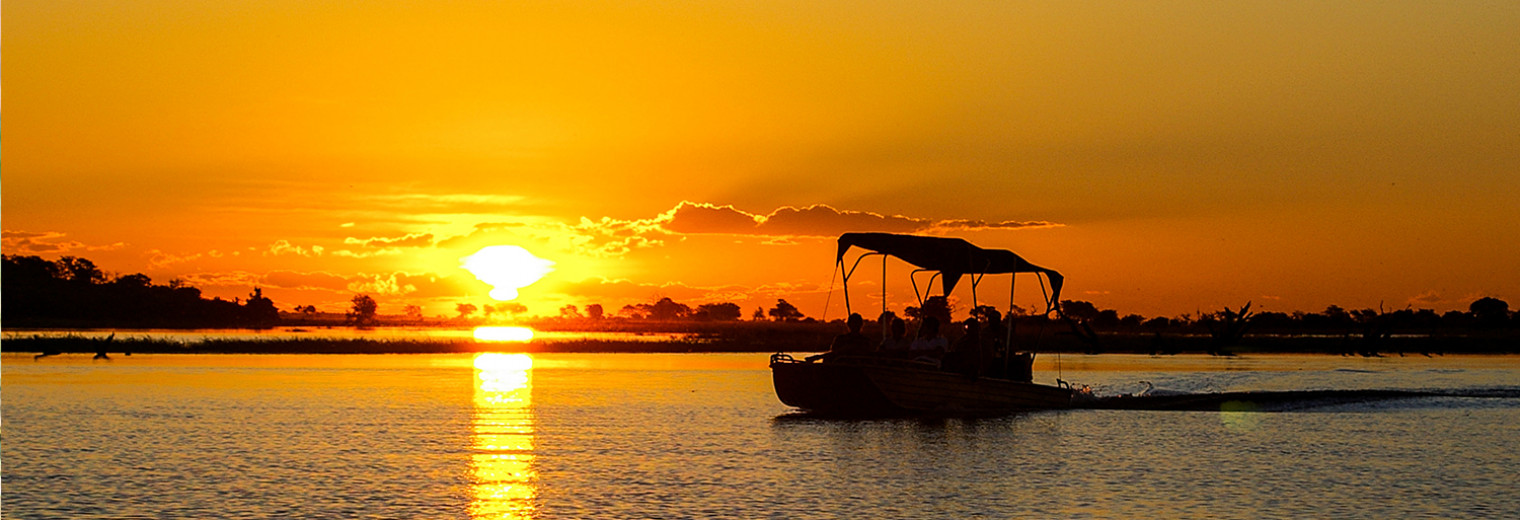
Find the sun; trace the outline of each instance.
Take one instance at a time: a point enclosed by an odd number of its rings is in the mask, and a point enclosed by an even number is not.
[[[461,258],[462,268],[469,271],[483,282],[494,287],[489,294],[494,300],[505,301],[515,299],[518,295],[518,289],[529,286],[553,271],[554,262],[536,256],[522,247],[511,245],[486,246],[472,255]]]

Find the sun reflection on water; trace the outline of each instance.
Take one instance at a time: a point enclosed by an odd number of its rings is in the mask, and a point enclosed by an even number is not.
[[[533,450],[534,418],[531,404],[532,358],[525,354],[483,353],[474,358],[475,381],[472,447],[473,498],[471,506],[472,517],[478,519],[508,519],[531,518],[535,516],[536,476],[533,466]]]

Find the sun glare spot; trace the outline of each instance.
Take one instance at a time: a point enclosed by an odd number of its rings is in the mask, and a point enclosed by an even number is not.
[[[534,332],[531,328],[525,327],[499,326],[491,326],[487,327],[478,327],[474,329],[473,334],[474,338],[478,341],[499,342],[525,342],[530,340],[534,337]]]
[[[470,272],[483,282],[494,287],[489,294],[494,300],[505,301],[515,299],[518,295],[518,289],[528,286],[536,282],[553,270],[554,262],[536,256],[522,247],[513,245],[498,245],[483,248],[472,255],[461,258],[462,267]]]

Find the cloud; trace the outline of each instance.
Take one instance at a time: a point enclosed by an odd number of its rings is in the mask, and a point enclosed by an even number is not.
[[[573,244],[583,252],[594,254],[600,256],[615,256],[624,254],[634,249],[654,247],[662,245],[671,233],[661,227],[662,218],[642,220],[620,220],[604,217],[597,221],[582,217],[579,223],[566,229],[578,235]]]
[[[171,253],[167,253],[157,249],[153,249],[148,252],[149,260],[149,267],[156,269],[161,269],[176,264],[188,262],[201,258],[203,254],[197,253],[186,255],[176,255]]]
[[[694,203],[682,200],[676,207],[648,222],[662,225],[663,229],[677,233],[700,234],[706,233],[725,234],[752,234],[763,221],[763,217],[741,211],[730,205],[721,206],[705,203]]]
[[[434,235],[430,233],[415,233],[397,237],[373,237],[366,239],[362,239],[351,237],[345,238],[344,243],[352,245],[361,245],[365,247],[424,247],[433,245]]]
[[[270,245],[266,251],[263,252],[264,256],[275,256],[287,254],[309,257],[321,256],[324,252],[323,246],[317,245],[313,245],[309,247],[305,247],[293,245],[289,241],[281,239]]]
[[[231,272],[202,272],[190,273],[180,277],[191,286],[203,289],[218,287],[254,287],[260,285],[261,275],[244,271],[233,271]]]
[[[846,232],[876,232],[938,234],[957,231],[1012,229],[1062,226],[1048,221],[989,221],[969,219],[942,220],[841,209],[822,204],[800,207],[784,206],[765,214],[750,213],[732,206],[682,200],[669,210],[648,218],[638,219],[595,218],[583,216],[573,223],[527,218],[514,222],[485,222],[477,224],[468,234],[435,238],[432,245],[446,247],[485,242],[510,243],[532,240],[558,243],[576,253],[604,257],[618,257],[638,249],[655,248],[696,235],[721,235],[759,237],[768,245],[793,245],[803,238],[832,238]],[[345,243],[372,246],[425,245],[427,235],[414,234],[395,238],[348,239]]]
[[[1409,298],[1407,302],[1411,305],[1434,305],[1444,302],[1445,300],[1441,295],[1434,290],[1429,290],[1417,295]]]
[[[399,248],[388,248],[371,251],[358,252],[347,250],[335,250],[330,253],[334,256],[356,258],[369,258],[379,256],[398,255],[403,253]]]
[[[609,312],[615,312],[621,305],[654,302],[661,298],[670,298],[675,301],[695,307],[700,304],[732,302],[747,305],[756,304],[771,305],[779,298],[790,298],[799,294],[815,293],[820,294],[827,290],[823,285],[809,283],[798,284],[788,283],[767,284],[755,287],[736,285],[709,287],[696,287],[678,283],[666,283],[662,284],[640,283],[624,279],[613,280],[593,277],[563,285],[557,292],[570,295],[586,303],[600,303],[607,307]]]
[[[576,230],[605,237],[624,239],[633,236],[644,236],[653,246],[661,243],[658,237],[693,234],[719,234],[776,237],[834,237],[846,232],[924,233],[932,234],[956,231],[1035,228],[1062,226],[1050,221],[989,221],[969,219],[939,220],[852,210],[842,210],[823,204],[800,207],[784,206],[764,215],[746,212],[729,205],[682,201],[673,208],[651,219],[623,220],[605,218],[594,220],[583,217]]]
[[[983,230],[1013,229],[1060,227],[1064,224],[1047,221],[1011,221],[989,222],[978,220],[943,220],[934,223],[929,230],[944,232],[959,230],[966,230],[970,231]]]
[[[346,289],[349,282],[347,278],[327,272],[315,272],[307,273],[281,270],[269,272],[263,276],[261,282],[265,287],[299,290],[323,290],[340,291]]]
[[[610,280],[602,278],[593,277],[566,284],[563,289],[557,292],[575,295],[591,303],[634,302],[653,302],[662,297],[668,297],[680,302],[702,298],[708,291],[677,283],[655,284],[633,282],[625,279]]]
[[[59,232],[35,232],[6,230],[0,232],[0,246],[6,254],[34,254],[65,253],[76,250],[91,251],[106,251],[120,249],[127,245],[122,242],[106,245],[93,246],[77,241],[61,241],[67,234]]]
[[[391,296],[398,296],[416,292],[417,287],[400,279],[394,273],[387,277],[380,275],[360,275],[346,285],[347,290],[359,293],[376,294]]]
[[[389,296],[406,296],[411,298],[456,297],[464,295],[459,288],[450,283],[449,278],[430,273],[414,274],[399,271],[386,274],[360,274],[347,278],[345,289],[352,292]]]
[[[927,230],[933,225],[933,221],[896,215],[890,216],[861,211],[839,210],[827,205],[818,204],[803,208],[783,207],[762,218],[757,234],[795,236],[835,236],[851,231],[868,232],[910,233]]]

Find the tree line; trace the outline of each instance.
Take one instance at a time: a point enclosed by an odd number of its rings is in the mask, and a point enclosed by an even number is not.
[[[142,273],[110,277],[89,260],[66,255],[53,262],[35,256],[4,255],[2,319],[7,326],[38,327],[156,327],[183,328],[268,327],[280,323],[280,311],[256,286],[246,299],[203,298],[200,290],[175,279],[161,286]],[[1467,310],[1439,313],[1430,309],[1345,309],[1332,304],[1320,312],[1254,312],[1249,303],[1236,310],[1229,308],[1174,317],[1148,317],[1104,309],[1083,300],[1062,300],[1060,316],[1046,317],[1016,306],[1010,310],[1010,320],[1062,320],[1078,335],[1110,333],[1204,332],[1225,342],[1238,339],[1247,332],[1288,334],[1353,333],[1370,337],[1387,336],[1397,332],[1438,332],[1456,330],[1520,328],[1520,313],[1511,312],[1507,302],[1487,296],[1471,302]],[[619,318],[628,320],[726,322],[742,320],[743,309],[734,302],[706,303],[692,306],[663,297],[651,302],[626,305],[610,316],[601,304],[561,306],[558,318],[568,320]],[[772,307],[757,307],[748,315],[752,321],[815,322],[783,298]],[[903,309],[910,320],[934,315],[943,324],[951,322],[955,306],[941,295]],[[355,295],[345,315],[347,322],[359,325],[377,325],[377,303],[370,295]],[[482,308],[463,302],[455,307],[460,319],[465,321],[481,310],[485,316],[520,316],[528,310],[515,302]],[[404,316],[420,323],[421,307],[408,304]],[[295,307],[296,316],[316,316],[315,306]],[[979,306],[970,312],[974,316],[994,308]]]
[[[610,318],[659,321],[683,321],[720,322],[741,320],[745,314],[737,303],[727,302],[699,304],[695,307],[675,301],[667,296],[652,302],[625,305],[614,315],[609,317],[601,304],[588,304],[584,310],[574,305],[566,305],[560,309],[559,318],[569,320],[589,319],[594,320]],[[750,316],[753,321],[773,320],[782,322],[813,321],[784,299],[778,299],[776,304],[768,310],[758,306]]]
[[[255,287],[246,300],[239,298],[231,301],[203,298],[200,290],[175,279],[163,285],[153,283],[149,276],[139,273],[111,277],[87,259],[67,256],[51,261],[35,256],[4,255],[3,260],[3,307],[0,311],[0,319],[8,326],[43,327],[201,328],[261,328],[276,325],[279,320],[279,312],[272,301]]]
[[[1250,310],[1250,302],[1238,309],[1229,308],[1174,317],[1146,317],[1136,314],[1121,315],[1113,309],[1100,309],[1090,302],[1067,300],[1061,302],[1063,313],[1074,320],[1090,325],[1094,329],[1111,331],[1191,328],[1216,329],[1239,323],[1259,332],[1292,333],[1357,330],[1371,326],[1398,330],[1483,329],[1520,327],[1520,314],[1509,311],[1509,304],[1503,300],[1484,296],[1470,303],[1466,312],[1455,310],[1439,313],[1431,309],[1404,309],[1392,310],[1364,308],[1352,311],[1333,304],[1319,312],[1256,312]]]

